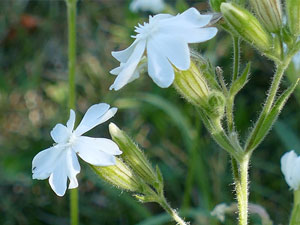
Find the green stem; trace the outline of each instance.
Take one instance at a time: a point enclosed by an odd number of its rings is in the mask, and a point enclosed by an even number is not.
[[[69,81],[69,101],[68,103],[69,109],[75,109],[76,90],[75,83],[76,56],[76,18],[77,4],[77,0],[66,0],[67,5],[68,23],[68,59]],[[78,201],[78,189],[71,189],[70,192],[70,209],[71,225],[77,225],[79,224]]]
[[[75,80],[76,60],[76,22],[77,0],[67,0],[68,23],[68,60],[69,80],[69,108],[71,109],[75,109],[75,101],[76,95]]]
[[[273,80],[270,88],[268,94],[266,101],[258,120],[255,125],[249,137],[245,146],[246,153],[247,152],[251,152],[258,146],[253,146],[253,144],[257,137],[256,136],[261,128],[261,127],[266,116],[270,111],[272,107],[278,90],[280,85],[281,80],[284,74],[284,72],[288,64],[287,62],[277,65],[277,68],[273,78]]]
[[[178,225],[186,225],[189,223],[187,223],[180,217],[176,211],[177,210],[172,209],[171,207],[163,196],[162,196],[160,200],[158,202],[161,206],[174,220],[175,221],[176,221]]]
[[[296,190],[295,192],[294,190],[294,203],[292,212],[289,225],[299,225],[300,223],[300,190]]]
[[[233,42],[234,58],[233,67],[233,71],[232,82],[236,80],[238,76],[239,70],[240,53],[240,44],[239,44],[240,42],[238,37],[234,36],[232,36]]]
[[[248,219],[248,174],[249,162],[250,156],[246,155],[245,155],[242,161],[238,163],[233,159],[232,164],[233,171],[235,183],[235,187],[238,204],[239,216],[239,225],[247,225]]]
[[[234,130],[234,125],[233,112],[234,96],[229,96],[227,100],[226,109],[226,115],[227,125],[228,133],[231,134]]]

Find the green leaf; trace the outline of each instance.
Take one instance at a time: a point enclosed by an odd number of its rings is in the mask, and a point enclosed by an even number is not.
[[[272,109],[268,115],[266,115],[265,119],[261,127],[258,131],[254,140],[251,146],[249,146],[249,149],[255,149],[258,144],[262,141],[271,128],[274,123],[278,117],[280,113],[286,102],[295,89],[298,83],[299,79],[295,82],[295,83],[288,88],[278,99],[272,108]]]
[[[234,96],[245,86],[248,81],[248,78],[250,73],[251,63],[249,62],[243,72],[241,76],[236,79],[233,83],[230,89],[230,96]]]

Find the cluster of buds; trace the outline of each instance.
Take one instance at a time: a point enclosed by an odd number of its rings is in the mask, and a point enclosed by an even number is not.
[[[206,113],[209,118],[214,119],[221,119],[224,114],[225,102],[225,98],[215,78],[213,69],[211,67],[201,56],[193,55],[191,65],[189,69],[185,71],[175,70],[175,78],[174,85],[177,91],[189,102],[195,106],[200,108]]]
[[[120,130],[115,124],[111,123],[109,126],[109,131],[112,138],[115,143],[122,149],[123,153],[120,157],[116,159],[116,164],[112,166],[100,167],[92,166],[93,170],[105,181],[113,185],[122,190],[133,192],[135,197],[139,200],[143,202],[157,202],[162,197],[163,193],[163,181],[162,174],[157,166],[155,171],[143,152],[124,131]]]
[[[279,58],[283,51],[278,41],[283,39],[288,46],[291,39],[295,41],[300,34],[300,4],[299,0],[286,0],[285,3],[287,23],[284,25],[282,5],[281,0],[250,0],[250,4],[253,10],[253,14],[249,9],[245,8],[245,3],[241,0],[210,0],[210,4],[212,9],[217,12],[221,12],[227,24],[223,26],[234,35],[242,38],[255,47],[261,52]]]

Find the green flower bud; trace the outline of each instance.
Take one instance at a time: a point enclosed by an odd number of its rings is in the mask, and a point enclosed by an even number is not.
[[[300,35],[300,1],[298,0],[286,0],[286,11],[288,18],[288,23],[290,30],[293,35],[298,36]]]
[[[272,38],[270,34],[266,31],[260,23],[249,11],[242,7],[234,3],[221,3],[221,11],[225,19],[236,33],[242,37],[251,44],[252,44],[262,52],[266,52],[272,48]]]
[[[150,163],[142,151],[129,137],[126,133],[118,128],[115,124],[111,123],[109,125],[109,131],[113,140],[117,143],[119,147],[123,152],[121,156],[123,160],[127,163],[134,172],[136,174],[146,183],[151,185],[155,187],[158,182],[158,180],[154,171]]]
[[[177,91],[189,102],[196,106],[202,106],[205,104],[209,94],[209,88],[205,78],[203,75],[202,71],[200,71],[197,67],[194,62],[191,62],[191,65],[189,69],[185,71],[183,71],[175,69],[175,78],[174,85]]]
[[[126,190],[127,191],[143,193],[143,184],[140,178],[119,158],[116,158],[116,164],[112,166],[92,166],[93,170],[95,171],[97,175],[107,182],[115,186],[120,189]]]
[[[222,92],[217,91],[213,91],[208,98],[208,103],[206,107],[204,108],[208,116],[213,119],[217,118],[220,119],[223,117],[225,109],[225,104],[226,102],[225,97]]]
[[[226,2],[226,0],[210,0],[210,4],[212,9],[216,12],[220,12],[220,7],[223,2]]]
[[[250,2],[260,20],[268,31],[276,33],[277,32],[281,29],[282,25],[282,9],[280,0],[250,0]]]

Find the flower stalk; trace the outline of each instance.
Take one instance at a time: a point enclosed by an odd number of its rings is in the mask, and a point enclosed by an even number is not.
[[[68,20],[68,63],[69,79],[68,77],[69,83],[69,99],[68,106],[69,104],[69,109],[75,109],[76,90],[75,86],[76,56],[76,24],[77,4],[77,0],[66,0]],[[79,223],[79,218],[78,195],[78,190],[79,189],[75,188],[71,190],[70,191],[70,203],[71,225],[78,225]]]

